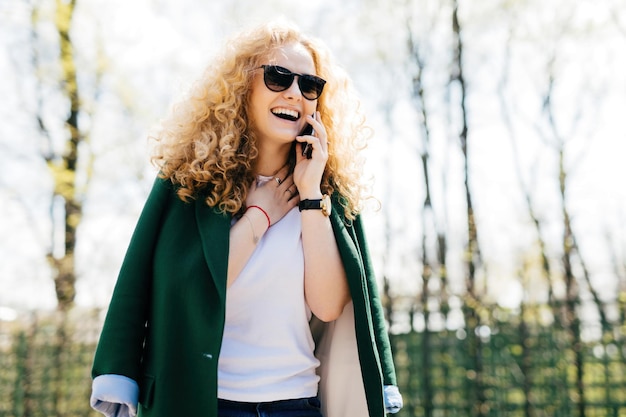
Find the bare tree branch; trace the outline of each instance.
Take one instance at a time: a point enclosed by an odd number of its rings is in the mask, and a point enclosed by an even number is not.
[[[548,286],[548,300],[552,301],[554,297],[553,283],[549,257],[547,251],[547,246],[543,234],[542,225],[538,215],[535,211],[529,186],[524,181],[519,155],[517,134],[513,124],[506,95],[507,86],[509,82],[508,78],[510,62],[510,54],[512,46],[512,32],[510,31],[506,43],[504,61],[504,67],[502,71],[502,75],[499,81],[498,96],[500,103],[500,108],[504,123],[507,129],[508,135],[513,151],[513,155],[514,169],[519,187],[524,197],[528,214],[532,222],[535,229],[537,242],[541,259],[543,277]]]

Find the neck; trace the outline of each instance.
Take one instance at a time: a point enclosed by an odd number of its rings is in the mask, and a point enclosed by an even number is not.
[[[255,175],[269,176],[273,176],[287,163],[291,146],[290,144],[270,148],[259,146],[259,154],[255,162],[254,171]]]

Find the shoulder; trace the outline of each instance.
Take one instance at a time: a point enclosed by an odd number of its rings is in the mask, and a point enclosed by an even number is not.
[[[176,188],[175,186],[169,178],[164,178],[158,175],[154,180],[150,193],[149,198],[169,195],[176,192]]]
[[[157,176],[154,181],[146,199],[140,217],[140,223],[150,222],[149,223],[159,222],[167,211],[172,207],[177,204],[176,199],[180,203],[182,203],[177,195],[175,185],[168,179]]]
[[[208,192],[205,187],[204,189],[200,190],[193,196],[186,196],[185,193],[181,193],[182,186],[174,182],[171,178],[163,177],[158,175],[154,181],[152,188],[148,197],[148,203],[155,203],[159,202],[162,203],[168,201],[177,201],[185,204],[192,203],[195,201],[203,201],[206,197]]]

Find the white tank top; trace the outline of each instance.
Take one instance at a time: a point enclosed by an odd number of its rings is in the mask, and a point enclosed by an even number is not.
[[[289,212],[263,235],[250,259],[234,283],[228,288],[226,298],[226,317],[223,341],[218,364],[218,398],[244,402],[260,402],[311,397],[317,395],[318,376],[315,371],[320,362],[313,356],[314,345],[309,326],[311,312],[304,299],[304,260],[301,236],[301,216],[297,207]]]

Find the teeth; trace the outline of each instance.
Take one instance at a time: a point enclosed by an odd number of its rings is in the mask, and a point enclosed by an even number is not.
[[[290,116],[288,117],[295,119],[293,120],[298,119],[299,115],[298,111],[282,108],[275,108],[277,109],[272,109],[272,113],[276,115],[283,115]]]

